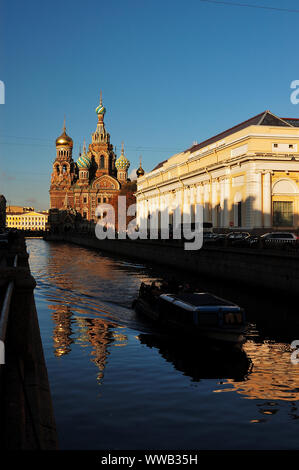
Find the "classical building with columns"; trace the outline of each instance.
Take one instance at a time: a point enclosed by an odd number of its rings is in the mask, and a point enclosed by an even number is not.
[[[279,118],[268,110],[225,131],[163,161],[150,172],[139,177],[137,181],[137,218],[139,225],[156,213],[161,213],[168,208],[171,224],[174,210],[179,207],[182,213],[189,210],[192,218],[194,218],[194,208],[197,203],[203,207],[203,218],[205,222],[211,222],[215,228],[258,229],[297,229],[299,225],[299,119]]]

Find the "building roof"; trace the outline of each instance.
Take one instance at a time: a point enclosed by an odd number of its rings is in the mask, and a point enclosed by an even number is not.
[[[33,207],[25,206],[7,205],[6,209],[8,213],[9,212],[14,213],[12,212],[19,213],[25,213],[30,211],[34,211],[34,209]]]
[[[37,211],[33,211],[19,212],[12,212],[8,211],[7,210],[6,215],[17,216],[26,216],[24,217],[36,215],[40,216],[41,215],[47,217],[48,215],[48,213],[41,212]]]
[[[295,118],[282,118],[278,117],[272,113],[268,110],[267,110],[222,132],[198,144],[193,145],[181,153],[192,153],[198,150],[214,143],[226,137],[243,129],[252,125],[267,126],[297,127],[299,127],[299,119]],[[153,170],[153,171],[163,166],[168,160],[168,158],[158,164]]]

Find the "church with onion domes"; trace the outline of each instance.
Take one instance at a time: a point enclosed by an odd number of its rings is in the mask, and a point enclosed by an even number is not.
[[[110,134],[106,131],[104,120],[106,109],[103,105],[101,93],[100,102],[96,109],[98,120],[96,129],[92,136],[92,141],[87,148],[84,140],[83,151],[75,163],[73,156],[73,140],[67,135],[65,121],[62,134],[56,140],[56,156],[53,166],[50,190],[50,209],[66,210],[72,209],[81,214],[82,218],[91,221],[96,221],[95,211],[97,206],[102,203],[109,203],[116,208],[117,197],[130,181],[128,177],[128,171],[130,164],[124,153],[124,147],[122,143],[121,155],[117,158],[115,150],[110,141]],[[137,172],[139,177],[143,171],[141,165]]]

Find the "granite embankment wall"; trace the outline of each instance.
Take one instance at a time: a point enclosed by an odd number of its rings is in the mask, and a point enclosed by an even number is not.
[[[215,278],[238,283],[246,283],[247,285],[278,290],[286,293],[295,295],[299,293],[299,252],[275,249],[274,250],[258,248],[253,249],[221,247],[208,247],[195,251],[187,251],[177,244],[166,240],[101,240],[77,234],[66,234],[64,235],[47,236],[47,240],[68,242],[131,259],[173,267],[174,273],[183,270]]]
[[[6,291],[8,283],[13,282],[13,290],[9,309],[7,327],[5,338],[5,364],[0,365],[0,450],[56,450],[58,446],[58,440],[46,365],[43,350],[34,296],[35,281],[31,274],[28,259],[24,237],[19,236],[0,252],[2,263],[0,263],[0,286],[1,290],[0,305],[3,304],[3,297]],[[17,254],[17,265],[12,265],[10,260],[14,259]]]

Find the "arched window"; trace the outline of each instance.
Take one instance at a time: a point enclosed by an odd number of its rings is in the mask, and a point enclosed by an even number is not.
[[[105,168],[105,159],[104,155],[101,155],[100,158],[100,167],[101,169]]]
[[[55,169],[56,167],[56,172],[58,176],[60,172],[59,168],[59,165],[56,165]]]
[[[272,194],[275,195],[287,194],[291,195],[297,193],[297,188],[295,183],[291,180],[286,178],[282,178],[274,183],[272,191]]]

